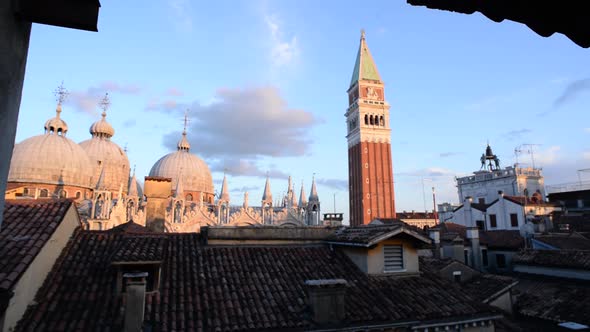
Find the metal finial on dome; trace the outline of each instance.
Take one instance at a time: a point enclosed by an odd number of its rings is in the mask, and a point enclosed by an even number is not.
[[[70,93],[66,90],[62,81],[59,86],[58,86],[54,92],[54,95],[55,93],[57,103],[60,105],[66,100],[69,94]]]
[[[103,110],[102,113],[102,117],[105,118],[106,116],[106,112],[109,108],[111,104],[110,100],[108,96],[108,91],[99,103],[99,107]]]
[[[98,105],[102,110],[102,118],[91,125],[90,130],[89,130],[92,136],[97,137],[103,139],[110,139],[115,133],[114,129],[106,120],[106,111],[110,108],[111,102],[108,96],[108,93],[105,93],[105,96],[99,101]]]
[[[182,137],[178,143],[177,146],[178,151],[187,151],[187,153],[190,149],[190,144],[187,139],[186,137],[187,133],[186,129],[189,121],[188,116],[188,111],[190,110],[186,109],[183,121],[183,128]]]
[[[188,113],[189,109],[185,110],[184,118],[184,122],[183,133],[186,134],[187,126],[189,121],[188,117]]]

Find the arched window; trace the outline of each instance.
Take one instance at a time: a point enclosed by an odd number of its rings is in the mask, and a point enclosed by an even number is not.
[[[49,196],[49,193],[47,189],[42,189],[41,188],[39,197],[46,198]]]
[[[78,199],[82,198],[81,197],[81,193],[82,192],[78,191],[77,190],[75,198]]]
[[[370,125],[374,125],[374,119],[372,114],[370,117]]]
[[[382,116],[380,116],[380,126],[385,126],[384,121],[384,117]]]
[[[185,200],[188,201],[193,201],[193,197],[192,194],[188,194],[187,196],[186,194]]]
[[[365,115],[365,125],[368,125],[369,124],[368,115]]]
[[[59,198],[67,198],[67,191],[63,190],[60,190],[58,194],[59,196]]]

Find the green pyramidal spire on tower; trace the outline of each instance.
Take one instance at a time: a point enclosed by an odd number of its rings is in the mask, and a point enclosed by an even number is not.
[[[362,29],[360,44],[356,59],[354,70],[352,76],[350,85],[351,87],[359,80],[368,80],[381,81],[378,71],[368,47],[365,38],[365,33]]]

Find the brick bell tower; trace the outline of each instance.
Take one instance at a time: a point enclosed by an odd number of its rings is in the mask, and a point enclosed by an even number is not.
[[[389,112],[390,105],[384,99],[384,86],[365,40],[364,29],[361,33],[360,44],[348,92],[349,100],[349,105],[345,115],[348,127],[347,134],[348,145],[350,224],[352,226],[367,224],[375,218],[396,218],[391,151],[391,134]]]

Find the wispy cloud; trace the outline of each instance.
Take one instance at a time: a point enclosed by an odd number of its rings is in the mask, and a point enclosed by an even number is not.
[[[512,130],[504,134],[507,139],[512,141],[515,140],[522,138],[523,136],[532,132],[532,130],[525,128],[522,129]]]
[[[407,176],[428,177],[444,177],[455,176],[456,172],[444,168],[436,167],[427,168],[406,172],[400,172],[393,175],[402,176]]]
[[[176,97],[183,96],[184,94],[180,89],[176,88],[172,87],[174,88],[171,88],[166,91],[166,95]]]
[[[191,32],[193,28],[193,21],[191,15],[191,0],[167,0],[167,3],[170,9],[172,14],[171,18],[177,30],[185,32]]]
[[[444,158],[460,155],[462,153],[458,152],[443,152],[439,154],[439,157]]]
[[[91,86],[85,90],[76,90],[70,91],[68,97],[65,101],[64,104],[72,106],[76,111],[93,115],[98,114],[98,103],[104,96],[107,91],[113,100],[112,94],[118,94],[135,95],[141,93],[142,90],[140,86],[133,84],[123,84],[111,81],[105,81],[95,86]],[[117,107],[115,102],[114,108]]]
[[[527,154],[532,154],[531,163],[534,157],[535,166],[537,167],[541,166],[542,167],[555,164],[560,162],[561,157],[560,153],[561,147],[559,146],[551,146],[544,149],[537,149],[533,147],[523,151]]]
[[[586,133],[590,133],[590,127],[588,128],[584,128],[584,130]]]
[[[173,100],[169,99],[163,100],[157,97],[149,99],[145,109],[147,111],[155,111],[164,112],[168,113],[168,112],[181,110],[184,106]]]
[[[573,81],[567,85],[559,97],[553,103],[554,107],[559,107],[567,103],[572,101],[577,98],[582,94],[590,92],[590,77],[585,79],[581,79]]]
[[[282,27],[282,23],[279,19],[277,14],[272,14],[268,15],[265,15],[264,19],[270,35],[271,46],[270,55],[270,59],[273,66],[279,68],[293,64],[294,62],[300,54],[297,37],[294,34],[290,39],[286,38]]]
[[[347,190],[348,188],[348,181],[344,179],[333,179],[317,178],[316,180],[317,184],[325,186],[333,189],[342,190]]]
[[[247,159],[233,158],[227,159],[217,159],[211,160],[210,165],[211,171],[216,172],[224,172],[229,175],[236,176],[241,176],[265,178],[267,175],[272,178],[287,179],[289,175],[282,171],[275,168],[266,169],[260,166],[256,161]]]
[[[247,192],[256,191],[260,189],[260,187],[256,186],[241,186],[243,187],[235,188],[231,189],[230,192],[235,193],[243,193]]]

